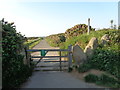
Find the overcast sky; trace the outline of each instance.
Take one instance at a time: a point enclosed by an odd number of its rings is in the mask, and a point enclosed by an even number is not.
[[[1,1],[0,2],[0,19],[5,18],[5,20],[9,21],[10,22],[15,22],[16,27],[18,32],[20,32],[24,35],[28,37],[31,36],[46,36],[51,34],[64,33],[67,29],[72,27],[77,24],[87,24],[87,19],[90,18],[91,20],[91,26],[94,28],[109,28],[110,26],[110,20],[114,20],[114,24],[118,25],[118,1],[116,0],[111,1],[107,0],[106,1],[108,2],[95,2],[95,0],[93,0],[90,2],[88,2],[88,0],[86,2],[80,1],[72,2],[72,0],[67,0],[70,2],[58,1],[60,2],[41,2],[42,0],[41,1],[35,0],[26,1],[12,0],[8,2],[5,1],[7,0],[3,0]]]

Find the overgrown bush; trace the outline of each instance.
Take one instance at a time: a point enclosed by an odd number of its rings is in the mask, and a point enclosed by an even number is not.
[[[2,87],[5,88],[12,88],[19,87],[19,85],[25,81],[32,73],[32,68],[28,67],[28,66],[23,64],[23,60],[24,56],[20,54],[21,51],[24,46],[23,43],[25,40],[24,36],[23,36],[19,33],[16,32],[16,29],[14,23],[9,23],[4,21],[4,18],[2,21],[2,37],[3,35],[2,40]]]
[[[91,64],[92,68],[101,70],[106,71],[110,73],[120,79],[120,68],[119,70],[120,66],[120,59],[119,52],[110,50],[111,51],[107,50],[104,50],[99,49],[95,50],[95,56],[94,54],[93,59],[92,57],[90,61],[89,59],[89,64]]]
[[[89,74],[83,78],[86,80],[84,81],[89,82],[96,83],[97,85],[108,86],[106,87],[116,88],[120,88],[120,81],[117,80],[112,77],[111,77],[107,75],[103,74],[100,76],[98,76],[93,74]]]
[[[72,37],[81,35],[87,33],[88,27],[86,24],[78,24],[74,26],[73,27],[66,30],[65,35],[67,39],[70,39]],[[90,25],[90,30],[93,31],[95,31],[95,29],[93,29]]]
[[[86,80],[84,81],[89,82],[94,82],[98,81],[98,76],[97,76],[93,74],[89,74],[83,78]]]
[[[57,34],[51,35],[47,37],[46,38],[47,41],[51,46],[58,47],[62,44],[61,43],[65,42],[66,40],[64,33],[59,33],[61,34]]]
[[[91,69],[91,65],[86,63],[81,65],[78,67],[78,72],[82,72],[80,73],[86,72]]]

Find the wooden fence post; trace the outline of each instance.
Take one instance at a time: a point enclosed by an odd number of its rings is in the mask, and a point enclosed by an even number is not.
[[[72,64],[72,45],[69,45],[68,48],[68,68],[71,68]]]

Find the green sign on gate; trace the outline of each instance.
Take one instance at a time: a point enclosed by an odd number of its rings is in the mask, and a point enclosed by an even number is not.
[[[43,50],[41,50],[41,56],[45,56],[46,55],[47,51]]]

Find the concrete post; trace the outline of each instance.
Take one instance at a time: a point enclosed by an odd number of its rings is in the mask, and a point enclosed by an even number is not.
[[[88,18],[88,36],[90,32],[90,18]]]

